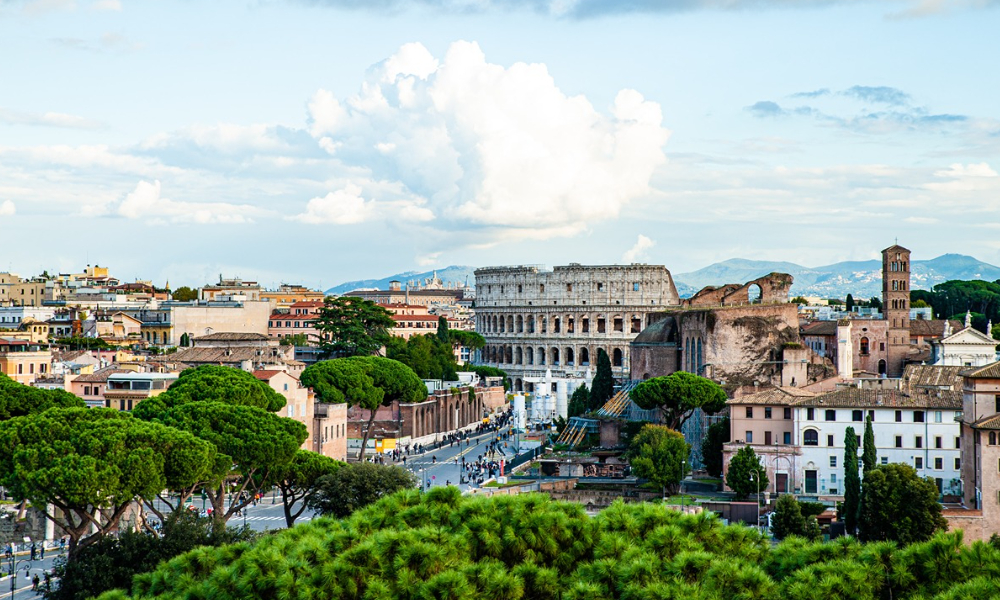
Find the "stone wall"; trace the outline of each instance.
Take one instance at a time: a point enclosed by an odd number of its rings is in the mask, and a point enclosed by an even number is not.
[[[462,387],[457,395],[448,390],[439,390],[429,396],[425,402],[406,404],[393,403],[389,406],[379,407],[376,412],[376,418],[372,425],[372,439],[408,437],[412,439],[451,432],[478,424],[487,412],[493,411],[486,406],[487,401],[499,408],[506,406],[498,400],[506,401],[503,388],[475,388],[475,399],[470,403],[467,388]],[[369,410],[353,407],[348,410],[348,438],[361,440],[371,414]]]
[[[736,306],[754,304],[766,304],[787,303],[789,299],[789,291],[793,282],[793,276],[783,273],[773,273],[743,284],[728,284],[721,286],[709,286],[704,288],[691,297],[682,301],[682,305],[689,307],[712,306]]]

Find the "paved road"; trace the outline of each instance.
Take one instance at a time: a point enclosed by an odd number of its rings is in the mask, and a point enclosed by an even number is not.
[[[37,558],[29,563],[21,563],[17,572],[16,585],[16,592],[13,596],[14,600],[26,600],[30,598],[40,598],[41,594],[31,591],[31,577],[37,573],[42,582],[44,582],[44,572],[51,572],[54,563],[60,556],[57,549],[46,549],[45,559]],[[11,585],[12,581],[10,577],[5,577],[0,582],[0,597],[5,599],[10,598]],[[18,561],[30,558],[26,553],[16,557]],[[3,560],[3,572],[6,572],[7,560]],[[28,573],[25,577],[25,566],[28,566]]]

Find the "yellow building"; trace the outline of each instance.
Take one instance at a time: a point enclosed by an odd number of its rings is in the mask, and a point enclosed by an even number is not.
[[[270,302],[272,310],[280,308],[288,308],[297,302],[316,301],[322,302],[325,297],[324,293],[320,291],[314,290],[298,285],[282,285],[276,290],[269,290],[261,292],[260,296],[261,300],[266,300]]]
[[[0,371],[9,377],[22,384],[29,385],[38,378],[47,376],[51,372],[52,356],[48,350],[42,350],[38,345],[26,340],[4,337],[0,337]]]

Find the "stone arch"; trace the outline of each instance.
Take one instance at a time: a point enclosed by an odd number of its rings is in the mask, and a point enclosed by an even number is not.
[[[534,364],[534,349],[530,346],[526,348],[526,362],[529,366]]]
[[[548,328],[547,327],[548,321],[547,317],[543,316],[540,320],[540,329],[543,334],[547,333]]]
[[[550,364],[555,366],[560,364],[559,359],[559,349],[556,347],[552,347],[550,353]]]
[[[515,380],[514,384],[515,386],[515,390],[518,391],[522,391],[523,381],[519,378]]]
[[[505,362],[510,365],[513,361],[513,351],[511,346],[506,346],[506,360]]]
[[[514,364],[522,364],[523,358],[523,352],[521,347],[517,346],[514,352]]]
[[[566,333],[575,333],[575,329],[576,321],[573,315],[567,315],[566,320]]]
[[[763,291],[760,285],[756,283],[753,283],[747,286],[747,295],[748,303],[753,304],[758,304],[762,302],[763,295]]]
[[[703,349],[703,342],[701,338],[696,339],[696,368],[694,372],[700,375],[704,364]]]
[[[537,353],[539,365],[546,365],[546,353],[544,347],[539,347]]]
[[[579,358],[579,364],[582,366],[586,366],[590,364],[589,349],[586,347],[581,347],[578,354]]]
[[[531,334],[535,333],[535,319],[533,315],[529,315],[527,319],[527,333]]]
[[[859,342],[859,354],[863,356],[870,354],[870,342],[868,337],[862,337]]]
[[[503,316],[499,316],[499,333],[504,333],[506,332],[506,328],[505,326],[506,322]]]
[[[878,375],[883,376],[887,374],[887,363],[885,359],[880,359],[878,362]]]
[[[516,318],[516,330],[519,334],[524,332],[524,325],[523,318],[520,314]]]
[[[514,333],[514,319],[512,315],[508,315],[507,318],[507,329],[509,333]]]
[[[623,367],[623,351],[619,348],[615,347],[612,352],[612,366],[617,367]]]
[[[553,322],[552,333],[561,333],[561,318],[557,316],[553,318]]]
[[[567,366],[575,364],[574,357],[575,359],[573,348],[568,346],[564,351],[564,365],[568,365]]]

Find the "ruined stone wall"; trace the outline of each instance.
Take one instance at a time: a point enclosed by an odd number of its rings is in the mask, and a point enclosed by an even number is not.
[[[787,303],[789,299],[789,291],[793,282],[793,276],[783,273],[772,273],[763,277],[748,282],[744,284],[728,284],[716,287],[712,286],[706,287],[690,298],[681,302],[686,307],[735,306],[753,304],[766,304]]]
[[[572,264],[545,271],[533,266],[521,267],[491,267],[476,270],[476,331],[486,338],[486,346],[480,353],[480,363],[503,368],[510,376],[515,390],[525,389],[523,377],[542,375],[550,368],[555,376],[579,376],[596,368],[597,349],[604,349],[612,360],[612,369],[617,378],[629,377],[629,344],[649,323],[648,318],[651,313],[680,303],[670,272],[663,265],[585,266]]]

